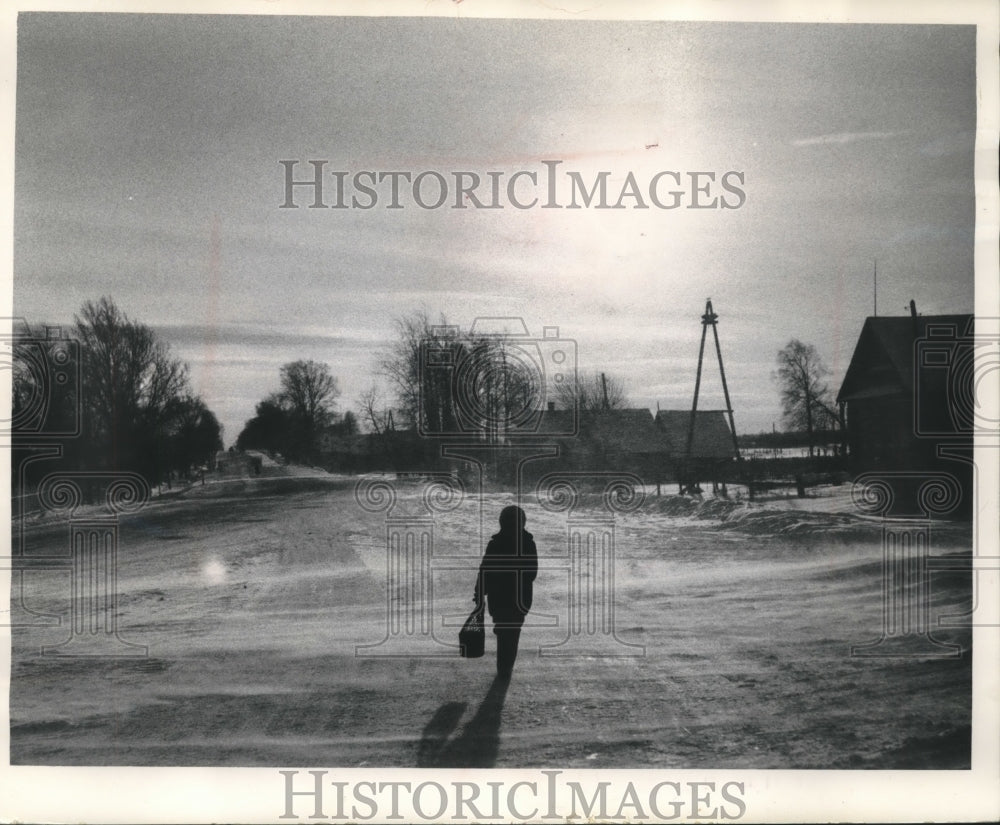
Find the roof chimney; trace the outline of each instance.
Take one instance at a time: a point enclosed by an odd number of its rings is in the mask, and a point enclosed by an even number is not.
[[[909,303],[910,313],[912,318],[916,318],[917,314],[915,302],[912,298]]]
[[[547,402],[547,410],[550,412],[555,411],[555,402],[551,400]]]

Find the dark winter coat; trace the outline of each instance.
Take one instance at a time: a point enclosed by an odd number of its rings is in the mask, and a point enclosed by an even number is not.
[[[537,551],[532,535],[528,531],[512,532],[501,531],[493,536],[486,549],[479,571],[476,596],[479,601],[483,595],[487,596],[490,613],[495,616],[498,611],[526,614],[531,607],[533,595],[533,584],[538,570]]]

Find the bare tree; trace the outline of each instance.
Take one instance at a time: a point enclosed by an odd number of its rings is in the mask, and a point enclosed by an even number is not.
[[[81,355],[84,419],[93,460],[115,467],[131,467],[147,473],[152,480],[158,480],[168,467],[162,466],[168,459],[162,456],[165,435],[177,410],[176,401],[187,394],[187,366],[171,356],[167,345],[159,340],[148,326],[130,320],[109,297],[103,297],[98,302],[86,301],[76,319],[76,330],[81,346]]]
[[[169,401],[183,394],[187,384],[187,369],[183,363],[171,357],[167,345],[159,341],[149,327],[128,319],[110,298],[104,297],[97,302],[86,301],[76,319],[77,331],[82,350],[82,381],[88,400],[88,406],[95,415],[96,423],[109,432],[136,425],[142,420],[153,423],[162,416]]]
[[[503,335],[477,335],[447,324],[443,316],[438,324],[431,324],[426,313],[421,311],[396,321],[397,337],[381,366],[395,393],[397,405],[411,424],[427,435],[470,434],[492,443],[502,441],[509,432],[522,424],[542,406],[540,383],[536,365],[523,357],[516,342]]]
[[[441,337],[423,310],[396,320],[396,337],[380,367],[392,386],[399,408],[407,419],[406,424],[433,432],[440,431],[444,407],[450,396],[450,391],[441,398],[437,381],[441,370],[427,369],[426,357],[428,353],[435,354],[435,348],[428,346]],[[441,340],[442,349],[446,348],[447,343]],[[444,325],[446,320],[442,317],[440,326]]]
[[[817,428],[829,426],[836,420],[830,388],[824,380],[830,373],[814,347],[793,339],[777,355],[777,371],[772,375],[780,386],[783,418],[786,425],[794,429],[805,430],[808,436],[810,458],[814,451],[814,432]]]
[[[333,415],[333,407],[336,399],[340,394],[336,379],[332,376],[328,365],[310,360],[300,360],[283,365],[280,372],[281,389],[280,394],[292,415],[299,418],[316,430],[329,423]]]
[[[394,392],[397,406],[405,418],[405,424],[434,435],[459,432],[456,404],[462,399],[456,383],[456,368],[468,363],[468,340],[442,316],[437,324],[433,324],[424,310],[396,320],[397,337],[380,365]]]
[[[11,406],[11,424],[15,438],[30,437],[39,431],[50,434],[73,432],[79,422],[79,388],[74,380],[52,380],[44,364],[62,364],[64,378],[75,373],[80,366],[78,349],[70,345],[68,339],[61,337],[61,330],[54,338],[43,324],[33,328],[29,323],[15,324],[12,334],[12,357],[9,365],[12,371]]]
[[[377,385],[373,384],[359,396],[358,404],[362,421],[374,436],[384,455],[389,467],[396,467],[398,462],[394,442],[395,425],[392,410],[384,405],[381,392]]]
[[[315,461],[320,451],[320,436],[336,421],[335,402],[340,395],[336,379],[332,375],[328,365],[310,360],[300,360],[282,365],[280,372],[280,389],[257,404],[255,417],[247,421],[237,440],[239,449],[263,449],[273,454],[279,452],[291,460]],[[352,434],[357,423],[351,415],[340,422],[339,427],[343,434]]]
[[[256,404],[254,417],[246,421],[243,429],[239,434],[236,441],[237,448],[241,450],[259,449],[274,455],[278,453],[285,454],[290,435],[290,425],[288,412],[277,392],[273,393]]]
[[[358,400],[358,406],[362,420],[373,433],[379,436],[394,429],[392,411],[383,404],[381,390],[373,383],[369,388],[362,393]]]
[[[556,402],[565,409],[575,408],[582,411],[621,409],[627,407],[628,403],[623,382],[619,379],[602,372],[579,375],[575,383],[567,382],[556,386]]]
[[[280,371],[281,388],[277,397],[279,404],[286,413],[290,431],[287,450],[293,458],[312,460],[318,451],[320,433],[334,420],[334,403],[340,393],[336,380],[332,375],[328,365],[310,360],[300,360],[283,365]]]
[[[51,437],[63,434],[61,464],[66,467],[90,470],[126,470],[141,473],[151,483],[169,482],[172,472],[188,474],[191,468],[206,463],[221,446],[221,425],[202,400],[190,392],[186,364],[172,356],[169,348],[148,326],[128,318],[109,296],[82,304],[71,338],[49,327],[14,329],[13,410],[18,419],[19,435],[43,432]],[[87,499],[96,494],[97,483],[84,485]],[[51,364],[58,370],[53,376],[45,366]],[[24,479],[34,481],[32,471]]]
[[[491,443],[501,443],[508,434],[522,426],[541,408],[540,385],[536,364],[525,360],[519,347],[501,334],[463,338],[463,348],[458,353],[462,359],[454,371],[451,381],[451,390],[454,413],[464,431],[477,434],[481,439]]]
[[[172,453],[172,464],[184,475],[188,475],[193,468],[206,462],[213,454],[222,449],[222,427],[215,416],[199,397],[187,396],[173,401],[174,414],[171,426],[172,436],[168,443]]]

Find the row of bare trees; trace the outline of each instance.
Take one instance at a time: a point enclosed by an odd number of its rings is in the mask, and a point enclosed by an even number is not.
[[[368,428],[378,436],[396,427],[412,428],[424,433],[479,432],[485,440],[501,440],[505,429],[516,423],[521,410],[541,408],[542,404],[554,400],[558,409],[598,410],[623,408],[629,405],[621,380],[601,372],[573,376],[574,380],[543,387],[516,356],[517,344],[501,336],[485,338],[459,332],[442,318],[435,325],[424,311],[397,320],[397,337],[380,365],[382,374],[388,378],[396,404],[395,416],[374,384],[359,400],[361,416]],[[816,433],[835,429],[843,424],[827,379],[831,372],[814,346],[793,338],[777,355],[777,368],[773,376],[779,388],[784,425],[789,431],[805,432],[811,451]]]
[[[148,326],[128,318],[110,298],[85,302],[75,320],[72,346],[62,356],[79,360],[56,371],[58,378],[79,371],[80,381],[52,381],[28,367],[34,362],[52,360],[58,343],[48,342],[43,329],[30,330],[14,340],[13,419],[27,422],[21,439],[50,430],[63,433],[63,455],[68,464],[93,469],[134,469],[155,483],[203,464],[221,447],[221,427],[212,412],[190,389],[187,369]],[[500,443],[514,429],[536,426],[538,413],[553,401],[557,409],[602,410],[628,406],[622,382],[603,373],[570,374],[571,380],[548,384],[519,341],[503,335],[483,335],[431,320],[425,311],[397,319],[396,338],[379,366],[394,396],[387,400],[374,385],[359,398],[360,414],[367,428],[378,437],[398,429],[429,435],[472,434],[489,443]],[[260,401],[236,442],[240,449],[261,449],[300,462],[317,462],[330,439],[351,437],[359,431],[354,413],[337,414],[338,385],[328,365],[306,359],[285,364],[280,370],[280,389]],[[814,347],[793,339],[778,353],[775,377],[780,389],[784,424],[790,429],[807,432],[811,444],[814,432],[833,429],[840,420],[825,378],[830,374]],[[44,394],[44,420],[18,417],[40,398]]]
[[[155,485],[175,475],[186,475],[209,460],[222,447],[221,426],[213,413],[190,388],[187,366],[172,355],[168,347],[148,326],[129,318],[109,297],[83,303],[71,335],[52,337],[45,326],[15,331],[12,404],[15,444],[27,444],[42,440],[61,443],[63,464],[78,469],[102,471],[128,470],[138,472]]]
[[[280,388],[257,404],[255,416],[247,421],[237,439],[236,446],[242,450],[257,449],[300,463],[315,463],[320,459],[325,438],[338,435],[354,435],[357,431],[356,417],[349,411],[341,417],[336,413],[336,400],[340,394],[337,379],[332,375],[329,365],[311,360],[299,360],[284,364],[280,370]]]
[[[411,429],[427,435],[474,434],[489,442],[499,442],[512,431],[532,426],[551,401],[559,409],[597,410],[622,408],[628,405],[622,381],[601,373],[578,376],[575,369],[567,369],[567,379],[557,383],[548,380],[521,341],[501,334],[479,334],[475,330],[463,331],[441,319],[433,324],[426,312],[417,312],[396,321],[396,337],[380,364],[380,373],[388,380],[395,412],[375,385],[361,395],[359,402],[363,419],[370,430],[379,435],[395,427]]]
[[[418,312],[396,320],[396,336],[379,366],[391,389],[389,399],[373,384],[358,400],[360,417],[369,431],[380,438],[395,430],[409,430],[425,435],[474,435],[489,443],[499,443],[514,430],[536,423],[532,417],[553,401],[557,409],[586,411],[620,409],[629,405],[622,381],[602,372],[571,376],[572,380],[547,385],[536,364],[525,358],[521,342],[503,335],[484,335],[450,326],[444,317],[434,324],[426,312]],[[280,452],[295,460],[318,457],[322,433],[345,436],[357,433],[357,420],[349,411],[340,419],[334,409],[339,390],[328,366],[308,360],[286,364],[281,371],[281,389],[260,402],[237,442],[240,447]],[[842,423],[826,378],[831,374],[815,347],[793,338],[777,355],[777,368],[773,376],[779,386],[784,425],[790,430],[806,433],[811,449],[816,432],[833,430]]]

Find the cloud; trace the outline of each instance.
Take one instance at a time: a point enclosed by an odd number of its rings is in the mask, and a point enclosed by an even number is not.
[[[904,134],[903,132],[842,132],[792,140],[791,145],[798,147],[805,146],[843,144],[853,143],[864,140],[882,140]]]
[[[153,326],[154,331],[165,340],[178,346],[227,346],[273,348],[284,349],[298,347],[338,347],[353,346],[367,348],[384,343],[381,339],[360,333],[347,335],[341,334],[329,334],[301,329],[244,325],[238,326],[223,324],[215,326],[191,324],[164,324]]]

